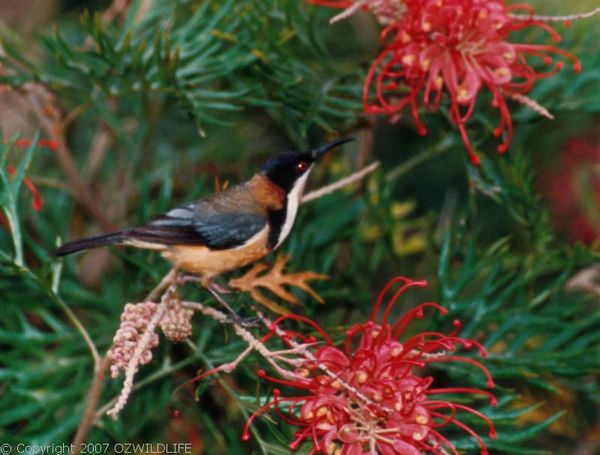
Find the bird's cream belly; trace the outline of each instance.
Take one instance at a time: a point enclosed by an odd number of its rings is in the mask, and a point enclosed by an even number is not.
[[[208,247],[199,245],[194,246],[190,245],[171,245],[164,249],[162,256],[171,261],[176,269],[188,272],[209,279],[220,274],[245,266],[267,255],[269,251],[267,247],[268,233],[266,228],[243,245],[232,249],[216,250],[210,250]]]

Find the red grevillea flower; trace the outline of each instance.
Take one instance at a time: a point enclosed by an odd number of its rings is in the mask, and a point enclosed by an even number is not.
[[[54,151],[58,150],[59,146],[58,141],[49,139],[39,139],[37,145],[40,147],[44,147]],[[15,146],[20,147],[28,147],[32,145],[32,140],[26,139],[17,139],[15,142]]]
[[[36,211],[40,211],[42,207],[43,203],[42,195],[32,181],[27,177],[23,178],[23,183],[27,188],[32,196],[32,208]],[[7,169],[9,175],[11,176],[16,173],[16,169],[12,166],[8,166]]]
[[[40,211],[42,207],[43,203],[42,195],[29,177],[24,177],[23,183],[32,195],[32,208],[36,211]],[[48,148],[52,150],[57,150],[58,146],[57,141],[44,139],[40,139],[37,144],[39,146]],[[14,144],[17,147],[28,147],[32,145],[32,141],[27,139],[17,139]],[[7,169],[9,175],[15,175],[16,169],[12,166],[8,166]]]
[[[485,377],[489,388],[494,386],[491,376],[486,368],[478,361],[452,352],[457,348],[477,348],[484,357],[487,352],[478,342],[457,337],[460,323],[456,320],[454,333],[426,332],[402,337],[412,320],[422,318],[426,309],[431,308],[445,315],[447,310],[432,302],[422,303],[395,322],[389,322],[390,312],[401,294],[410,287],[425,287],[427,282],[398,277],[387,284],[380,294],[369,322],[353,325],[346,333],[346,340],[343,348],[336,347],[328,336],[313,322],[299,316],[289,315],[281,317],[270,327],[289,347],[297,349],[296,339],[307,348],[293,373],[282,379],[270,377],[262,370],[258,375],[275,383],[282,384],[304,392],[297,396],[285,396],[276,388],[272,400],[260,408],[250,418],[245,428],[243,439],[249,439],[249,426],[256,417],[272,409],[283,422],[298,427],[290,447],[296,450],[303,442],[312,443],[311,453],[358,455],[376,453],[387,455],[405,455],[458,453],[454,446],[442,433],[445,427],[453,425],[470,434],[478,443],[483,454],[487,453],[486,446],[478,434],[461,420],[461,415],[472,414],[486,422],[490,430],[490,437],[495,438],[494,425],[484,414],[466,405],[449,401],[452,394],[470,394],[487,396],[494,406],[496,399],[489,391],[466,387],[450,387],[436,388],[433,377],[425,375],[424,370],[430,364],[444,362],[464,362],[481,371]],[[281,324],[286,318],[308,322],[322,334],[324,344],[317,344],[295,332],[282,329]],[[397,282],[401,284],[387,305],[378,323],[377,316],[384,297]]]
[[[379,0],[376,4],[388,6],[385,14],[377,13],[373,7],[374,1],[351,2],[312,0],[312,3],[348,9],[336,17],[342,18],[353,12],[359,4],[370,8],[385,27],[380,37],[383,49],[370,68],[363,90],[364,111],[368,113],[384,113],[396,121],[405,108],[410,109],[419,133],[424,136],[427,132],[420,119],[419,109],[422,105],[429,111],[437,111],[444,94],[450,98],[450,117],[458,128],[472,163],[480,163],[466,130],[466,124],[473,114],[478,94],[485,88],[491,93],[492,106],[500,112],[500,124],[492,131],[495,136],[503,139],[497,150],[504,154],[512,139],[512,120],[506,98],[511,98],[526,105],[542,115],[553,118],[548,111],[526,96],[537,80],[556,74],[564,65],[562,61],[554,62],[557,56],[573,61],[575,71],[581,71],[581,65],[574,55],[550,45],[508,42],[512,33],[534,27],[544,29],[555,43],[560,41],[560,35],[541,18],[533,15],[533,9],[527,5],[508,5],[502,0]],[[537,61],[551,68],[544,72],[535,71],[530,62]],[[397,14],[389,12],[398,3]]]

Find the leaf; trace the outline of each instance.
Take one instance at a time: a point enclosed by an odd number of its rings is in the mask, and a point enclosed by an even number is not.
[[[267,270],[269,265],[262,263],[255,264],[246,274],[239,278],[236,278],[229,281],[229,286],[244,292],[249,292],[251,297],[257,302],[268,308],[272,311],[279,314],[289,314],[289,311],[272,300],[264,296],[259,290],[260,287],[266,289],[287,302],[294,305],[300,305],[298,298],[285,289],[283,286],[288,285],[296,287],[304,291],[310,295],[322,305],[324,301],[307,283],[307,281],[314,280],[324,280],[329,278],[328,276],[311,271],[288,274],[283,273],[283,269],[289,260],[289,256],[279,256],[271,270],[261,276],[258,275]]]
[[[6,155],[12,146],[12,144],[5,149],[2,143],[2,138],[0,135],[0,200],[1,208],[5,215],[10,227],[15,253],[15,263],[19,266],[23,266],[23,250],[21,226],[18,213],[17,202],[20,190],[25,179],[25,175],[30,164],[39,139],[39,131],[24,154],[16,169],[14,176],[10,178],[5,167]]]

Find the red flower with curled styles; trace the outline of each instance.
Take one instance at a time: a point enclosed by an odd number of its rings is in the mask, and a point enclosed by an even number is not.
[[[33,182],[27,177],[23,178],[23,183],[31,194],[32,198],[32,206],[33,210],[37,212],[41,210],[43,203],[42,195],[41,194]],[[12,166],[7,166],[8,176],[12,176],[16,173],[16,169]]]
[[[501,153],[507,152],[513,133],[511,114],[507,102],[507,97],[524,104],[544,116],[553,118],[546,109],[526,96],[537,80],[554,75],[565,65],[562,61],[554,61],[559,57],[572,61],[575,72],[581,71],[581,65],[575,56],[551,45],[543,44],[513,43],[508,41],[512,33],[535,27],[545,30],[555,43],[561,40],[559,34],[545,22],[556,18],[534,16],[532,7],[525,5],[506,5],[503,0],[388,0],[387,5],[398,4],[399,12],[395,16],[388,11],[385,17],[397,17],[395,21],[387,22],[376,16],[385,27],[381,35],[382,51],[369,69],[363,91],[364,112],[386,114],[396,121],[405,108],[410,109],[419,133],[423,136],[428,132],[421,121],[419,111],[422,105],[428,111],[437,111],[445,94],[450,98],[450,118],[458,128],[473,165],[480,162],[466,130],[466,124],[472,116],[479,93],[487,88],[491,94],[491,105],[500,112],[500,123],[493,131],[494,136],[503,139],[497,150]],[[347,11],[335,17],[343,18],[352,13],[358,4],[367,5],[374,11],[371,3],[387,3],[383,0],[371,2],[348,2]],[[536,60],[551,68],[544,72],[537,72],[530,63]],[[311,1],[322,5],[343,7],[342,2]],[[578,17],[589,17],[585,14]]]
[[[31,194],[32,198],[32,207],[36,212],[41,210],[43,203],[42,195],[35,185],[29,177],[24,177],[23,183]],[[57,142],[53,140],[40,139],[37,144],[39,147],[46,147],[52,150],[56,150],[58,146]],[[17,147],[31,147],[32,141],[27,139],[17,139],[14,144]],[[16,172],[16,168],[13,166],[7,166],[7,171],[9,176],[13,176]],[[3,220],[1,224],[6,224]]]
[[[390,312],[403,292],[412,287],[425,287],[427,282],[398,277],[388,283],[379,296],[369,322],[353,325],[347,332],[344,348],[338,348],[316,323],[299,316],[291,315],[282,316],[271,325],[271,332],[298,353],[298,346],[305,346],[303,359],[298,359],[293,374],[283,374],[284,379],[271,377],[261,370],[258,375],[270,381],[303,391],[300,396],[286,396],[278,389],[274,390],[272,400],[257,410],[248,420],[242,439],[249,439],[249,427],[256,417],[273,409],[282,421],[298,428],[290,447],[295,450],[303,443],[313,443],[309,453],[357,455],[367,453],[380,453],[386,455],[405,455],[458,453],[453,444],[442,434],[444,427],[453,425],[468,433],[478,442],[482,455],[487,453],[485,443],[475,431],[461,420],[461,414],[472,414],[483,420],[489,427],[490,437],[495,438],[494,425],[484,414],[466,405],[449,401],[452,394],[469,394],[486,396],[494,406],[496,401],[490,391],[465,387],[434,388],[434,377],[424,375],[423,369],[432,363],[449,362],[461,362],[471,365],[482,372],[490,389],[494,386],[490,373],[479,361],[452,352],[457,348],[477,348],[484,357],[486,350],[476,341],[463,339],[456,336],[461,324],[456,320],[453,333],[423,332],[401,339],[412,320],[422,318],[426,309],[430,308],[446,314],[446,310],[434,302],[421,303],[393,324],[389,320]],[[323,337],[324,345],[318,344],[296,332],[283,329],[281,324],[286,318],[310,323]],[[401,284],[387,305],[380,322],[375,321],[384,297],[397,282]]]

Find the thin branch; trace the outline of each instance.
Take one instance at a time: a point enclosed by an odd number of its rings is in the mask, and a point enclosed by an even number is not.
[[[106,215],[104,210],[99,205],[97,196],[94,196],[84,181],[79,172],[72,157],[72,153],[67,144],[65,132],[61,125],[55,125],[53,129],[47,125],[44,128],[48,134],[54,137],[58,142],[59,146],[56,152],[59,161],[73,188],[73,193],[76,199],[83,208],[99,223],[103,230],[108,231],[115,229],[115,227]]]
[[[535,15],[515,14],[511,14],[510,16],[517,19],[524,20],[535,20],[545,22],[560,22],[578,20],[587,18],[592,17],[600,13],[600,7],[586,13],[582,13],[578,14],[561,16],[545,15]]]
[[[349,7],[344,10],[340,13],[330,19],[328,23],[332,24],[345,19],[351,16],[363,7],[367,5],[369,0],[359,0],[354,3]]]
[[[92,355],[94,363],[94,368],[98,369],[102,361],[94,342],[85,327],[81,322],[62,298],[56,295],[56,301],[65,313],[68,318],[80,333],[88,347]]]
[[[158,285],[151,291],[147,295],[142,301],[154,301],[158,299],[168,287],[172,285],[175,281],[177,277],[177,272],[175,269],[171,269],[162,279]]]
[[[53,103],[53,95],[44,87],[37,84],[27,84],[24,88],[24,93],[37,116],[43,129],[48,136],[57,141],[58,147],[55,152],[59,163],[63,169],[73,189],[73,194],[80,205],[101,225],[104,230],[112,230],[114,227],[98,203],[98,199],[92,193],[86,184],[78,170],[67,143],[65,125],[61,118],[61,113]]]
[[[89,390],[87,396],[86,405],[81,420],[71,444],[72,454],[78,454],[81,448],[81,444],[86,441],[92,425],[96,418],[96,413],[95,411],[100,397],[105,376],[110,363],[107,357],[104,357],[96,367],[94,376]]]
[[[379,160],[373,163],[356,172],[329,185],[327,185],[314,191],[308,193],[301,198],[301,203],[306,203],[314,200],[331,193],[360,180],[377,169],[380,165]]]
[[[285,376],[289,374],[272,360],[272,353],[250,332],[234,321],[233,320],[232,325],[235,333],[247,343],[249,347],[258,352],[279,372]],[[184,307],[192,309],[205,315],[213,319],[221,324],[226,324],[230,322],[230,318],[224,313],[212,307],[206,306],[197,302],[187,302],[181,302]],[[226,365],[224,369],[228,369]]]
[[[91,141],[84,170],[86,177],[89,181],[93,181],[101,167],[107,155],[107,152],[114,140],[114,135],[112,131],[105,122],[100,121],[97,127],[97,129]],[[126,198],[119,198],[120,201]]]
[[[520,94],[509,94],[508,96],[527,107],[538,114],[551,120],[554,120],[554,116],[543,106],[534,100],[524,95]]]

